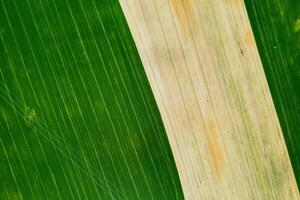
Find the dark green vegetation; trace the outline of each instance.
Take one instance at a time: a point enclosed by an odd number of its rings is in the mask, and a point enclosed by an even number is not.
[[[273,99],[283,131],[296,178],[299,186],[300,182],[300,0],[245,0],[248,12],[262,61]]]
[[[180,183],[173,158],[158,110],[129,30],[117,0],[0,0],[0,199],[23,199],[27,200],[60,199],[169,199],[183,199]]]

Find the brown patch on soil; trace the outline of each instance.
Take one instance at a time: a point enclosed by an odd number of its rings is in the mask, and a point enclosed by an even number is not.
[[[214,171],[214,175],[218,181],[221,177],[224,166],[224,159],[223,154],[216,132],[215,124],[211,121],[209,121],[208,124],[208,130],[209,132],[207,133],[208,139],[208,149],[211,156],[211,160]]]
[[[192,0],[170,0],[171,4],[172,7],[177,20],[180,25],[181,29],[185,32],[188,32],[189,30],[189,20],[193,19],[192,18],[193,12]]]
[[[253,35],[251,27],[249,28],[248,29],[245,35],[245,43],[249,45],[254,44],[255,44],[255,40]]]

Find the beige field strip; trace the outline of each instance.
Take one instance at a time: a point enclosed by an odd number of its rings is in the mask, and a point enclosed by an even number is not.
[[[243,1],[239,0],[121,0],[121,5],[126,16],[162,116],[175,159],[184,193],[186,199],[223,200],[243,200],[248,199],[267,200],[271,199],[286,200],[299,199],[299,194],[295,180],[282,133],[273,104]]]

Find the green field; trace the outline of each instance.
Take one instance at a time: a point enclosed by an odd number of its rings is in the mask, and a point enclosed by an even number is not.
[[[264,68],[270,89],[280,122],[283,131],[296,178],[299,186],[300,182],[300,0],[245,0],[248,12]]]
[[[0,199],[121,199],[184,199],[176,168],[160,116],[142,65],[123,14],[117,0],[95,0],[82,1],[60,0],[1,0],[0,9],[0,149]]]

